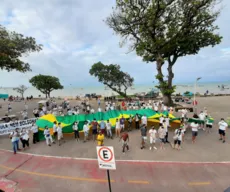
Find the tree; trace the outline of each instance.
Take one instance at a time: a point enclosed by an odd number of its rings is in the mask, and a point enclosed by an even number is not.
[[[41,45],[37,45],[35,39],[31,37],[25,37],[21,34],[15,33],[17,32],[11,32],[7,31],[4,27],[0,25],[0,69],[10,71],[15,70],[20,72],[24,72],[31,71],[30,66],[29,64],[22,61],[21,58],[22,56],[26,55],[31,52],[39,51],[43,48],[42,47]]]
[[[43,75],[39,74],[39,75],[32,77],[29,81],[32,85],[33,86],[39,90],[41,92],[46,95],[46,99],[48,97],[50,97],[50,93],[54,90],[63,89],[63,87],[60,83],[58,78],[53,76],[45,75]]]
[[[219,10],[214,11],[213,7],[218,3],[218,0],[140,0],[136,1],[126,0],[116,0],[116,8],[114,8],[112,13],[106,20],[106,24],[115,31],[115,33],[121,36],[122,40],[122,45],[128,41],[130,44],[131,51],[135,50],[137,55],[142,57],[144,62],[156,62],[157,73],[156,78],[159,82],[159,88],[163,95],[163,100],[166,105],[171,105],[172,103],[171,95],[176,90],[172,83],[174,77],[173,68],[174,65],[179,58],[188,55],[193,55],[198,53],[200,49],[209,46],[214,46],[220,43],[222,38],[216,31],[219,27],[214,24],[220,12]],[[167,62],[167,75],[164,75],[162,71],[162,66]]]
[[[115,64],[105,65],[103,63],[99,62],[97,63],[95,63],[91,68],[89,72],[92,75],[98,78],[99,82],[100,82],[107,86],[119,94],[124,97],[128,97],[127,96],[126,92],[128,88],[132,86],[133,84],[134,79],[127,73],[124,72],[120,70],[120,66]]]
[[[14,90],[18,92],[20,95],[21,93],[21,97],[24,98],[24,95],[25,91],[29,88],[25,87],[27,86],[21,85],[20,86],[13,89]]]

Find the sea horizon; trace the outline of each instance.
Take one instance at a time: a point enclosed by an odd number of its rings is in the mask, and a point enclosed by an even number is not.
[[[65,89],[55,90],[51,92],[51,97],[74,97],[78,96],[82,97],[86,94],[90,94],[94,93],[98,95],[107,96],[111,96],[118,95],[117,93],[109,88],[107,88],[103,85],[99,85],[95,86],[67,86],[63,88]],[[230,81],[226,82],[203,82],[198,81],[197,86],[196,92],[200,92],[198,93],[203,94],[208,90],[209,93],[218,94],[230,94]],[[146,93],[150,91],[151,90],[156,90],[158,89],[154,86],[158,85],[153,83],[151,84],[136,84],[131,88],[127,89],[127,94],[132,95],[132,94],[145,92]],[[179,94],[178,93],[182,94],[187,91],[194,92],[195,92],[194,87],[195,83],[178,83],[176,84],[176,89],[175,94]],[[24,97],[28,97],[32,95],[36,98],[40,95],[42,97],[46,96],[43,94],[35,88],[33,87],[28,87],[24,94]],[[1,87],[0,89],[0,93],[2,94],[6,94],[20,97],[20,94],[13,90],[13,87]],[[220,85],[224,85],[228,89],[223,90],[218,87]]]

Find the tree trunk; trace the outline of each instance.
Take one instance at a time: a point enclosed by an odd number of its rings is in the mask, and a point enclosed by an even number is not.
[[[164,76],[162,72],[162,67],[164,63],[163,59],[159,56],[159,57],[157,61],[157,70],[158,74],[157,75],[157,79],[159,80],[160,86],[160,91],[162,92],[163,96],[163,103],[167,106],[172,106],[173,104],[173,102],[171,96],[172,95],[171,91],[173,88],[172,84],[172,80],[174,76],[172,69],[173,65],[171,61],[168,62],[168,69],[167,67],[168,73],[168,81],[166,81],[164,80]]]
[[[21,92],[21,97],[24,98],[24,94],[22,93]]]
[[[172,97],[171,99],[171,94],[163,94],[163,103],[167,106],[172,106],[173,104]]]

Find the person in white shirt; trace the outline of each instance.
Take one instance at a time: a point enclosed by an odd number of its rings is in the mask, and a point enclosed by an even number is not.
[[[158,112],[158,107],[155,103],[154,110],[157,114]]]
[[[79,122],[75,121],[73,125],[73,128],[75,139],[77,139],[78,142],[80,138],[79,133],[78,126]]]
[[[49,146],[51,146],[51,143],[53,143],[53,140],[51,136],[50,131],[48,128],[48,126],[46,126],[43,135],[44,133],[44,136],[46,140],[46,144]]]
[[[83,127],[84,137],[84,141],[85,143],[88,139],[89,131],[89,122],[87,121],[85,121],[85,123]]]
[[[22,145],[23,146],[23,150],[25,150],[26,145],[28,149],[29,147],[29,132],[27,130],[23,129],[22,129],[21,133],[20,133]]]
[[[102,112],[101,108],[99,106],[98,111],[98,112]]]
[[[152,127],[149,131],[150,144],[150,148],[148,149],[152,150],[152,148],[156,150],[158,149],[155,147],[155,145],[157,137],[157,131],[156,131],[154,126],[152,126]]]
[[[168,111],[168,110],[167,106],[164,106],[163,109],[164,113],[166,111]]]
[[[166,133],[164,128],[162,127],[164,126],[160,126],[158,130],[158,134],[160,141],[160,148],[162,149],[166,149],[164,147],[165,141],[165,137]]]
[[[39,142],[39,137],[38,126],[37,125],[33,123],[31,129],[31,130],[33,133],[33,144],[37,144],[35,143]]]
[[[164,118],[162,115],[159,119],[161,125],[162,123],[163,125]]]
[[[205,113],[204,114],[202,110],[200,114],[199,113],[199,118],[202,122],[201,123],[203,130],[206,130],[204,128],[204,124],[205,118],[205,116],[206,118]]]
[[[56,121],[52,122],[54,123],[53,126],[53,141],[55,142],[57,139],[57,122]]]
[[[197,122],[192,122],[190,125],[190,126],[192,130],[192,142],[194,145],[197,135],[198,135],[198,131],[199,125]]]
[[[13,132],[10,133],[9,137],[11,140],[13,148],[14,153],[15,155],[17,151],[20,151],[19,146],[20,135],[19,130],[17,127]]]
[[[114,106],[110,106],[110,110],[114,110]]]
[[[41,110],[40,109],[39,116],[40,117],[41,117],[45,115],[43,111]]]
[[[22,116],[24,120],[28,119],[28,114],[26,110],[25,110],[23,111],[22,112]]]
[[[109,121],[108,119],[106,125],[107,137],[113,139],[112,136],[112,129],[111,131],[112,126],[110,122]]]
[[[218,124],[219,128],[219,132],[220,138],[219,140],[223,140],[223,143],[225,143],[225,137],[226,133],[225,133],[228,126],[228,125],[224,120],[222,117],[221,120]]]
[[[117,118],[116,121],[115,127],[116,137],[120,137],[120,130],[121,132],[120,122]]]
[[[25,110],[28,110],[28,106],[26,102],[25,103]]]
[[[58,123],[57,132],[59,147],[61,144],[61,139],[65,144],[65,141],[63,135],[61,123]]]
[[[91,107],[90,113],[93,114],[95,113],[95,110],[92,108]]]
[[[146,125],[147,127],[147,119],[146,115],[143,115],[141,119],[142,125]]]
[[[179,150],[181,149],[181,144],[184,132],[183,134],[183,131],[181,127],[180,128],[175,130],[173,140],[174,138],[174,144],[173,148]]]

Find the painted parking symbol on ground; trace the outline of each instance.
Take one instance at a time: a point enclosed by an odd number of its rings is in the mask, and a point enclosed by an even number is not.
[[[114,151],[113,147],[109,146],[111,147],[101,146],[97,146],[97,154],[98,164],[100,169],[107,169],[114,170],[116,169],[116,165],[115,160]]]

